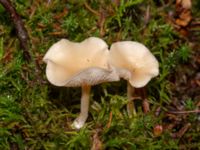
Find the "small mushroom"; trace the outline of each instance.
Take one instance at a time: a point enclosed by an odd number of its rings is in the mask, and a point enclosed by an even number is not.
[[[134,105],[132,101],[132,93],[134,92],[134,88],[132,87],[139,88],[144,87],[151,79],[159,74],[159,66],[158,62],[152,53],[142,44],[137,42],[129,41],[121,41],[123,42],[118,42],[114,43],[111,45],[109,62],[116,70],[120,78],[123,78],[128,81],[127,88],[127,95],[129,102],[127,105],[127,110],[129,115],[130,115],[136,112],[135,111]]]
[[[107,44],[102,40],[95,37],[91,37],[79,43],[68,41],[70,40],[63,39],[56,43],[52,46],[50,48],[46,54],[43,59],[47,63],[46,72],[47,78],[52,85],[60,86],[73,87],[77,87],[82,86],[81,106],[80,115],[75,120],[72,126],[78,129],[81,128],[84,124],[88,116],[89,100],[89,96],[90,90],[92,85],[95,85],[104,82],[114,81],[118,81],[119,77],[116,73],[114,69],[108,63],[109,53]]]

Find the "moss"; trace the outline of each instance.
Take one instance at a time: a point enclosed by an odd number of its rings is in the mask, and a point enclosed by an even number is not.
[[[12,149],[13,146],[19,149],[90,149],[94,141],[93,137],[97,130],[99,139],[102,143],[104,149],[178,149],[180,145],[184,144],[185,140],[194,137],[192,142],[196,143],[199,138],[196,134],[199,128],[194,125],[197,121],[197,117],[191,114],[189,121],[192,123],[193,127],[185,137],[178,139],[171,139],[171,131],[165,130],[160,137],[154,137],[153,128],[157,123],[170,124],[170,121],[165,121],[166,116],[163,110],[160,116],[156,118],[154,112],[159,106],[165,111],[172,104],[173,92],[171,85],[173,82],[171,78],[174,74],[175,68],[190,61],[191,53],[187,41],[178,33],[174,29],[166,20],[166,14],[168,10],[174,10],[173,5],[163,10],[160,9],[162,4],[158,4],[150,0],[146,1],[138,0],[122,1],[119,5],[117,0],[113,1],[99,1],[95,0],[77,1],[51,0],[50,2],[37,0],[33,1],[18,0],[13,2],[17,10],[22,16],[31,39],[31,50],[39,68],[39,74],[36,70],[34,62],[27,64],[22,57],[21,50],[9,17],[0,5],[0,95],[0,149]],[[78,131],[71,129],[70,125],[79,112],[79,107],[80,89],[74,88],[59,88],[49,84],[46,79],[44,71],[46,66],[42,61],[42,57],[50,46],[55,42],[62,38],[67,38],[74,41],[80,41],[90,36],[96,36],[101,37],[110,44],[115,41],[120,40],[136,40],[145,44],[152,51],[159,61],[160,65],[160,75],[151,81],[147,89],[152,111],[148,114],[144,115],[142,111],[141,102],[138,103],[138,115],[132,119],[128,118],[126,110],[126,87],[125,82],[111,83],[103,84],[93,88],[92,92],[91,101],[90,115],[85,128]],[[194,109],[194,104],[190,98],[186,105],[188,109]],[[144,18],[147,6],[150,7],[150,18]],[[112,119],[110,125],[109,124],[112,115]],[[89,4],[89,8],[85,6]]]

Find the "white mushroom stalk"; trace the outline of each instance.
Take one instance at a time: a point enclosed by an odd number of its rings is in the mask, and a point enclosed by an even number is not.
[[[132,101],[132,95],[134,91],[134,87],[136,88],[140,88],[145,86],[151,79],[151,78],[156,77],[159,73],[159,66],[158,62],[152,53],[142,44],[137,42],[129,41],[124,41],[120,42],[117,42],[111,45],[109,62],[116,70],[120,78],[123,78],[128,81],[127,86],[127,95],[129,102],[127,106],[128,111],[129,115],[135,114],[135,110],[134,105]]]
[[[74,127],[77,129],[79,129],[84,126],[85,123],[88,117],[89,105],[89,98],[90,94],[91,86],[90,86],[84,85],[86,86],[82,86],[82,90],[81,103],[80,113],[79,115],[76,119],[73,124],[73,128]]]
[[[91,37],[79,43],[68,41],[70,40],[63,39],[56,43],[50,48],[46,54],[43,59],[47,63],[46,72],[47,78],[51,84],[58,86],[75,87],[81,86],[82,88],[81,107],[81,111],[79,117],[74,121],[73,126],[79,130],[84,124],[88,116],[89,102],[89,96],[90,90],[92,85],[95,85],[104,82],[114,81],[118,81],[119,77],[113,69],[108,63],[109,53],[107,44],[103,40],[93,37]]]

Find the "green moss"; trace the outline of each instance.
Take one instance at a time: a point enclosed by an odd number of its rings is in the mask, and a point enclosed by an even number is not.
[[[51,0],[49,4],[45,1],[33,1],[18,0],[13,2],[17,10],[22,16],[31,39],[31,51],[40,69],[38,74],[36,71],[34,62],[28,64],[24,61],[18,41],[15,35],[13,26],[8,15],[0,5],[0,113],[0,149],[11,149],[16,146],[19,149],[78,149],[90,149],[93,143],[93,137],[96,131],[99,131],[98,137],[102,144],[104,149],[147,149],[151,150],[158,149],[178,149],[180,143],[185,140],[176,139],[172,139],[169,132],[165,131],[158,137],[154,137],[153,129],[155,125],[164,122],[165,118],[163,113],[156,118],[153,111],[160,107],[165,111],[172,100],[172,92],[170,76],[174,71],[176,67],[183,63],[187,63],[190,59],[191,52],[187,41],[180,36],[171,25],[166,22],[166,16],[162,14],[170,8],[166,8],[163,12],[158,7],[153,0],[144,1],[140,0],[121,1],[120,5],[116,4],[117,1],[99,1],[95,0],[79,1],[65,1]],[[151,81],[147,87],[148,95],[152,111],[148,114],[143,114],[140,101],[138,104],[138,113],[136,117],[130,119],[127,114],[126,109],[127,100],[126,95],[126,84],[124,81],[116,83],[106,83],[92,89],[90,115],[85,127],[79,131],[73,130],[70,125],[74,119],[78,114],[80,105],[80,89],[74,88],[59,88],[49,84],[45,76],[45,65],[42,61],[42,57],[50,46],[55,42],[62,38],[67,38],[74,41],[80,41],[90,36],[94,36],[101,37],[110,44],[115,41],[120,40],[136,40],[143,43],[152,51],[159,61],[160,71],[160,75]],[[150,6],[150,17],[146,24],[144,18],[147,6]],[[190,110],[194,108],[194,102],[189,99],[186,104],[186,108]],[[188,132],[196,139],[200,138],[194,134],[200,130],[195,127]],[[92,9],[104,17],[102,18],[95,14],[85,6],[86,2]],[[197,121],[197,117],[191,115],[188,120],[193,123]],[[112,114],[111,124],[108,125]],[[50,34],[54,32],[59,32],[59,34]],[[65,8],[67,13],[62,14]],[[103,19],[104,24],[100,25]],[[63,17],[56,19],[60,15]]]

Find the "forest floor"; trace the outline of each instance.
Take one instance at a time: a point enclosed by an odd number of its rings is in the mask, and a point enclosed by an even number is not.
[[[37,0],[33,1],[21,0],[12,0],[13,5],[22,18],[29,37],[29,49],[32,59],[28,60],[23,57],[24,53],[20,46],[20,42],[16,34],[16,30],[12,19],[4,7],[0,4],[0,149],[5,150],[39,150],[43,149],[48,150],[61,150],[65,149],[80,150],[97,150],[106,149],[110,150],[119,149],[129,150],[140,149],[150,150],[159,149],[200,149],[200,1],[192,1],[192,7],[190,0],[163,1],[149,0],[121,0],[100,1],[96,0],[82,0],[78,1],[72,0]],[[146,45],[159,61],[160,72],[159,76],[153,79],[145,88],[137,89],[137,98],[135,102],[137,109],[137,115],[131,118],[127,114],[126,107],[127,101],[125,81],[101,84],[92,88],[90,110],[88,119],[85,126],[80,131],[72,129],[71,125],[74,119],[78,116],[80,105],[81,88],[73,88],[55,87],[48,82],[45,75],[45,64],[42,60],[43,56],[52,44],[63,38],[75,41],[81,41],[91,36],[102,37],[110,46],[114,41],[127,40],[137,41]],[[145,108],[147,100],[150,105],[150,111],[146,113]]]

